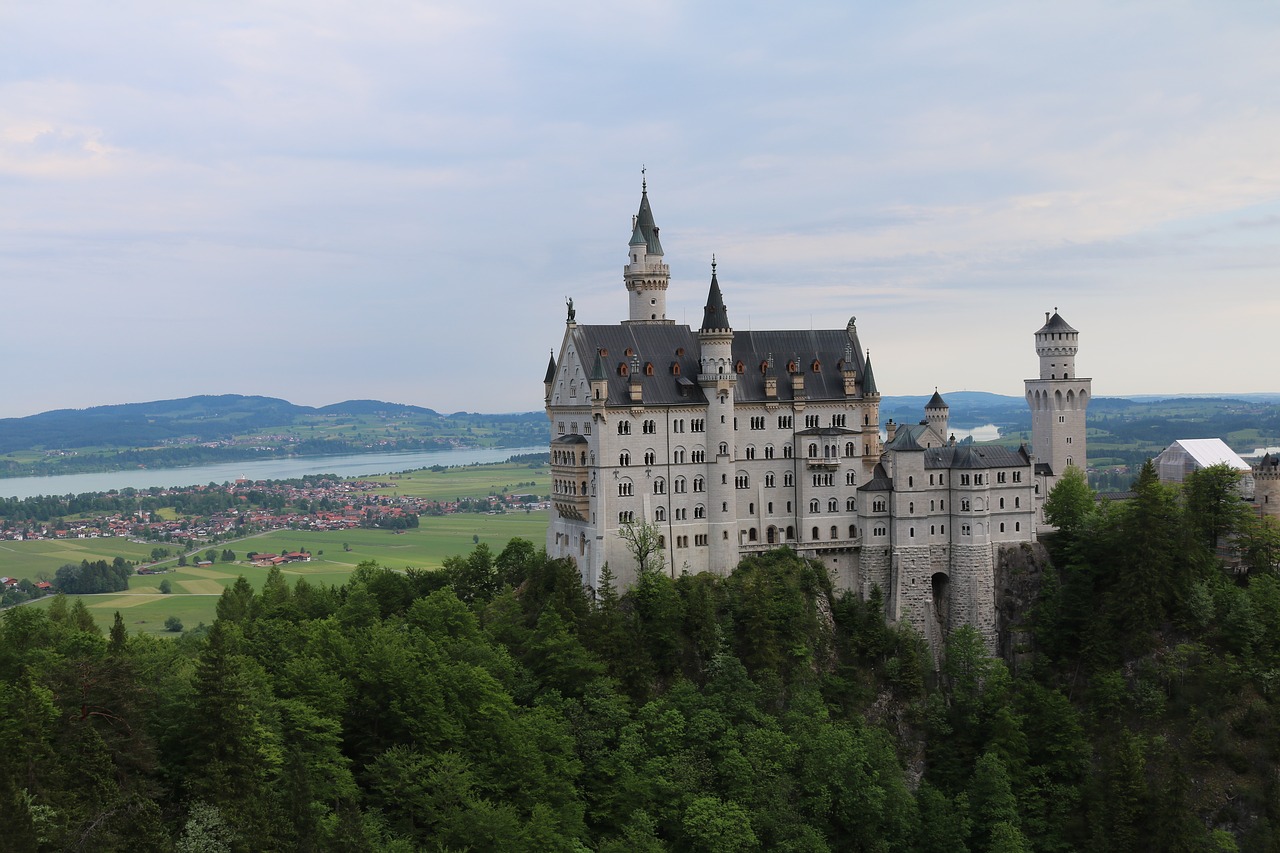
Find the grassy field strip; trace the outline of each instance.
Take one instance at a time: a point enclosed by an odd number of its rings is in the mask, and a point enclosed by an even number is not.
[[[214,580],[203,579],[199,580],[181,580],[177,583],[190,593],[209,594],[216,594],[220,595],[224,589],[223,585]]]
[[[115,609],[130,608],[164,598],[163,594],[135,594],[118,595],[101,602],[95,602],[87,605],[92,608]]]

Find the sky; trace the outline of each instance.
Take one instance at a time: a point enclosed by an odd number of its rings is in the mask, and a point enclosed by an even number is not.
[[[1272,2],[767,2],[271,2],[5,0],[0,6],[0,352],[6,374],[0,416],[206,394],[261,394],[312,406],[365,397],[452,411],[508,412],[541,409],[546,359],[562,338],[568,296],[581,324],[616,323],[628,314],[622,272],[644,168],[671,275],[667,316],[699,326],[713,256],[734,328],[842,328],[853,315],[885,395],[980,390],[1019,396],[1037,368],[1032,335],[1053,308],[1081,333],[1077,368],[1099,395],[1280,392],[1280,6]]]

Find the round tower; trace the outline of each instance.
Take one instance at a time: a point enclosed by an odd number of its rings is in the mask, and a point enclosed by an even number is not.
[[[1078,333],[1056,311],[1050,315],[1047,311],[1045,324],[1035,334],[1035,347],[1040,363],[1040,378],[1025,380],[1027,402],[1032,412],[1032,450],[1037,462],[1049,466],[1045,481],[1046,491],[1054,485],[1067,466],[1073,465],[1087,470],[1086,435],[1086,410],[1091,397],[1091,379],[1076,376],[1075,357],[1078,351]]]
[[[669,268],[663,261],[663,251],[647,194],[647,180],[642,180],[642,196],[638,213],[633,218],[632,234],[628,248],[628,262],[624,267],[624,282],[629,295],[629,322],[654,322],[669,323],[666,317],[665,299],[670,277]]]
[[[711,570],[727,575],[738,563],[736,487],[735,409],[734,394],[737,376],[732,354],[733,334],[719,286],[713,257],[711,282],[702,326],[698,333],[700,348],[700,370],[698,381],[707,399],[706,435],[707,439],[708,531]]]
[[[936,437],[937,444],[932,443],[926,438],[925,447],[946,446],[948,439],[949,417],[949,408],[935,387],[935,393],[925,406],[926,422]]]

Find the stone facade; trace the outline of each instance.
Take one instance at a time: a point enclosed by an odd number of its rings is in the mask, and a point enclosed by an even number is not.
[[[997,549],[1036,541],[1037,510],[1058,462],[1038,460],[1027,450],[958,443],[948,432],[949,408],[936,392],[917,425],[880,424],[880,395],[854,320],[835,330],[734,331],[714,263],[702,325],[698,329],[676,324],[664,316],[669,274],[645,187],[623,270],[630,305],[626,322],[602,325],[579,324],[571,302],[559,351],[551,357],[543,384],[550,427],[554,512],[547,534],[547,553],[575,560],[587,585],[595,588],[606,562],[622,587],[635,580],[636,561],[618,532],[628,524],[647,522],[662,539],[664,567],[669,574],[732,571],[743,556],[786,545],[828,567],[836,586],[868,595],[879,587],[890,619],[907,620],[936,645],[954,625],[972,624],[995,646],[994,556]],[[1075,332],[1056,315],[1036,335],[1042,378],[1028,381],[1028,401],[1064,416],[1036,420],[1035,444],[1063,456],[1062,464],[1084,464],[1083,420],[1090,380],[1074,379]],[[1064,326],[1071,340],[1053,338]]]

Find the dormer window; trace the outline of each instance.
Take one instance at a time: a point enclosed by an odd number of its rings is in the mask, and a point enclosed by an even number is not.
[[[646,361],[644,369],[644,374],[647,376],[654,376],[654,368],[652,363]]]
[[[811,368],[812,372],[820,372],[821,368],[821,364],[816,358],[812,363]]]
[[[744,374],[745,371],[745,367],[743,362],[739,360],[735,365],[735,372],[740,375]]]
[[[678,362],[673,362],[671,365],[671,374],[675,376],[680,376],[680,366]]]
[[[628,357],[634,356],[635,354],[633,348],[627,347],[624,354]]]
[[[624,377],[628,376],[628,370],[627,366],[625,362],[620,362],[618,366],[618,375]]]

